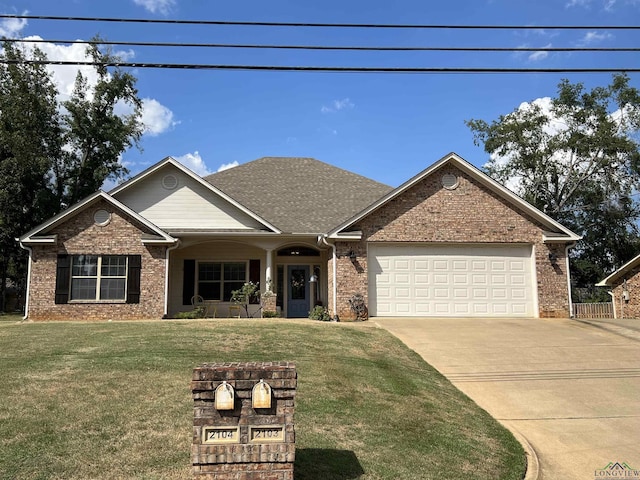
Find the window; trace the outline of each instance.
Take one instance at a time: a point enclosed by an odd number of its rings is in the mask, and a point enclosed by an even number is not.
[[[246,281],[247,266],[245,262],[225,263],[200,262],[198,265],[198,294],[208,300],[214,300],[231,301],[232,291],[240,289]]]
[[[127,279],[128,257],[115,255],[108,256],[88,255],[77,255],[72,257],[71,270],[71,283],[70,300],[126,300],[126,289]]]

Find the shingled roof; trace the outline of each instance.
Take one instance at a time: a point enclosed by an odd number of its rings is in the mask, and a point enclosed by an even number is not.
[[[281,157],[265,157],[208,176],[204,179],[285,233],[323,233],[340,224],[392,190],[393,188],[370,179],[311,158]]]

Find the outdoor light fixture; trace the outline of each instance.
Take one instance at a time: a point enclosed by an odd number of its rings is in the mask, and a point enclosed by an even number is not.
[[[312,274],[309,280],[310,283],[317,283],[318,279],[318,277],[314,274]]]
[[[557,256],[554,252],[550,252],[548,255],[548,257],[551,263],[554,264],[557,262]]]
[[[356,260],[357,256],[356,253],[352,250],[350,250],[348,255],[350,259],[352,262]]]

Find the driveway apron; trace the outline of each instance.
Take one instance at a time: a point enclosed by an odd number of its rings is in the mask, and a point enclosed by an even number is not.
[[[375,318],[371,319],[396,336],[442,373],[457,387],[508,428],[524,437],[538,454],[540,472],[538,477],[545,480],[564,479],[589,480],[608,477],[601,472],[610,462],[624,464],[640,471],[640,341],[581,322],[565,319],[453,319],[431,318]]]

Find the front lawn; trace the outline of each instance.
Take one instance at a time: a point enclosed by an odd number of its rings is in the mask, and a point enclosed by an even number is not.
[[[191,479],[190,459],[193,407],[189,385],[193,368],[202,363],[224,361],[295,361],[299,380],[296,404],[296,480],[311,479],[522,479],[526,462],[522,448],[508,432],[417,355],[384,330],[376,328],[373,323],[341,324],[276,319],[272,320],[215,320],[91,323],[33,323],[0,321],[0,479]]]

